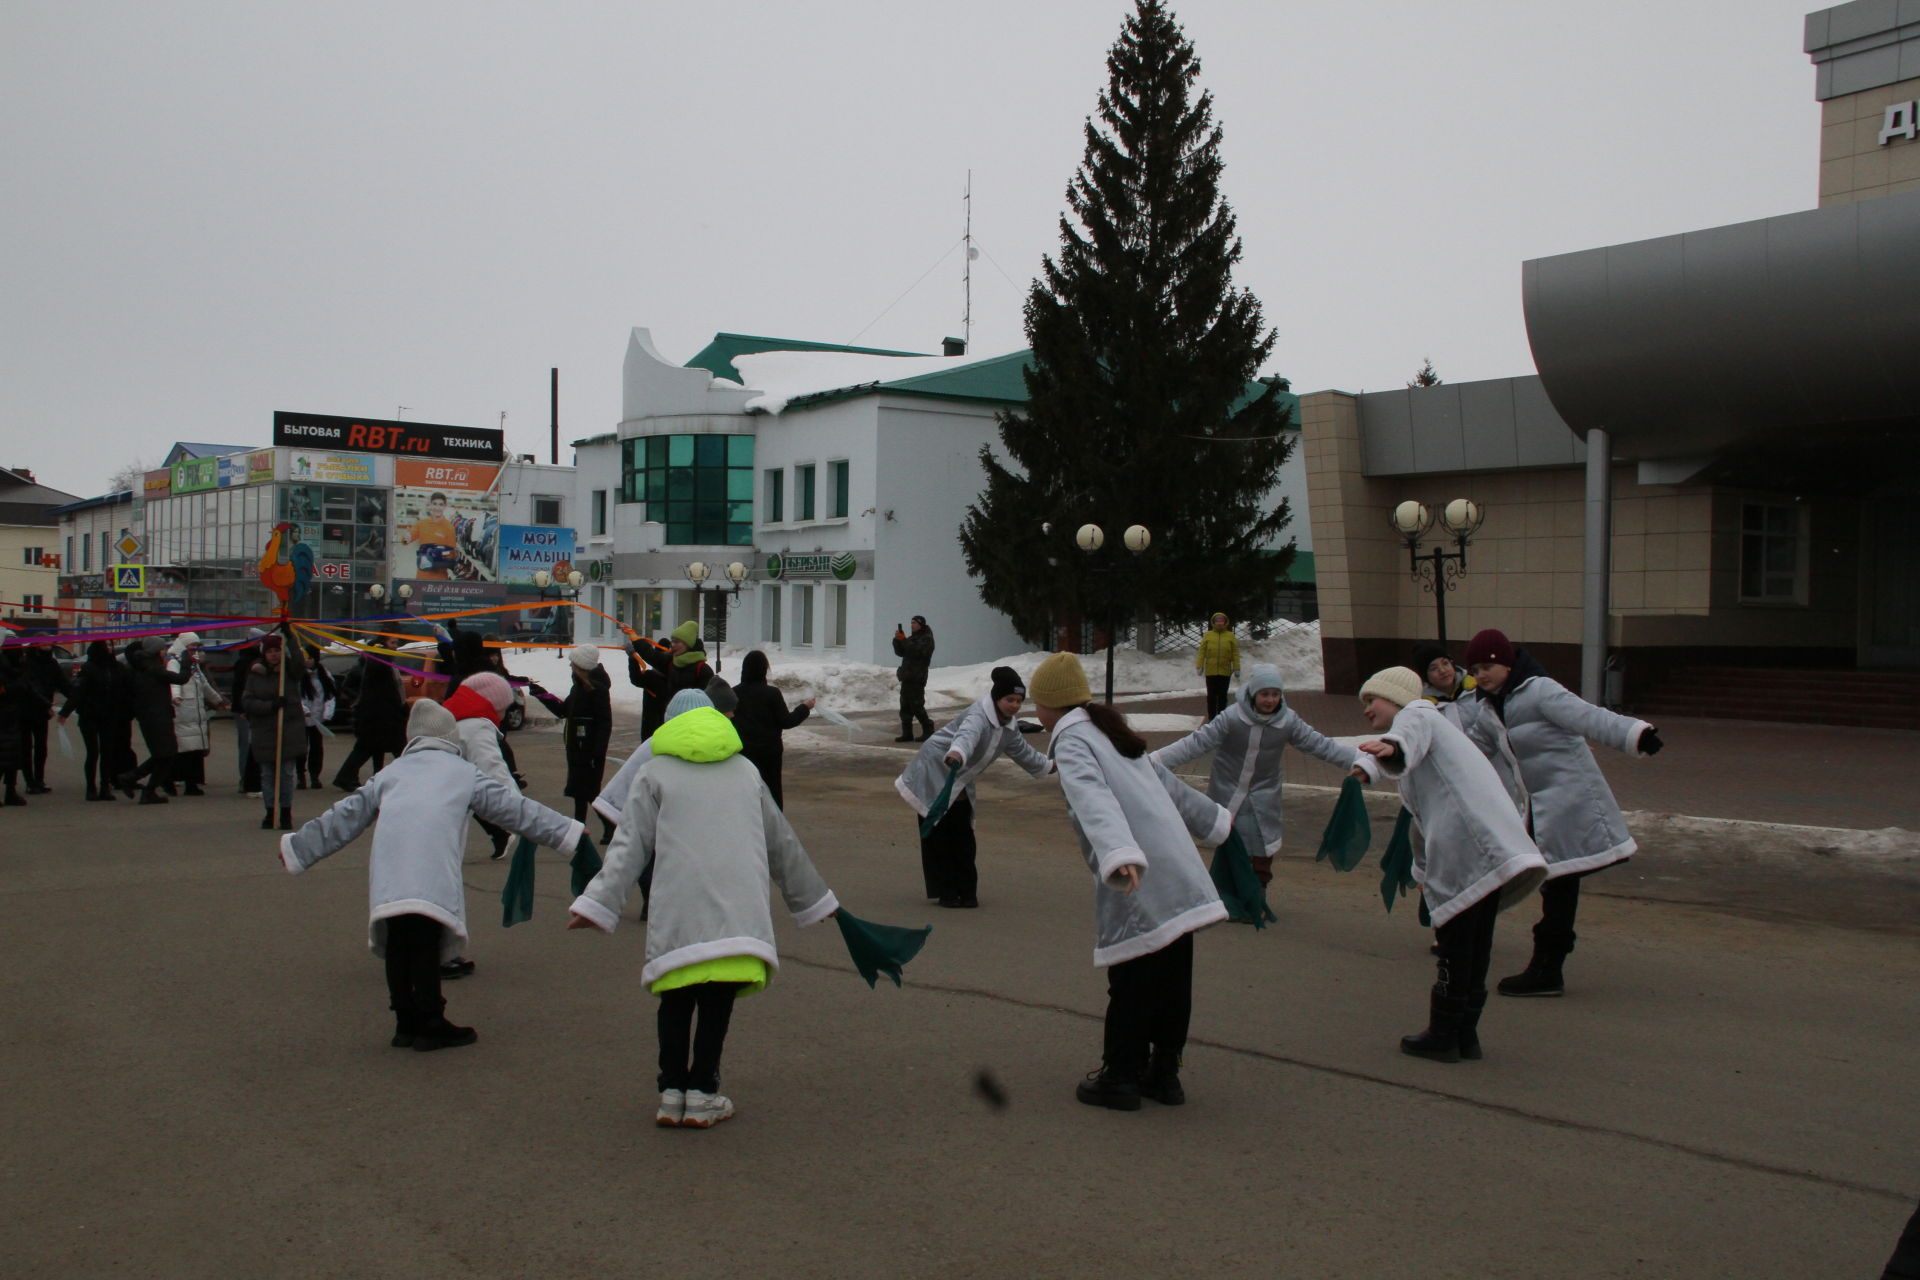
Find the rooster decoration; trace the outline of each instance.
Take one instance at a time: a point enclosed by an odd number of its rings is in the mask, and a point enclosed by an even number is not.
[[[310,591],[316,570],[313,550],[301,540],[297,526],[285,521],[274,526],[259,562],[259,580],[278,598],[280,614],[287,615],[292,604],[302,599]]]

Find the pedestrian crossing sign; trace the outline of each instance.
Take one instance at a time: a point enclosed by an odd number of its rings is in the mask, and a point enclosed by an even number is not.
[[[139,593],[145,591],[145,565],[118,564],[111,567],[113,590],[118,593]]]

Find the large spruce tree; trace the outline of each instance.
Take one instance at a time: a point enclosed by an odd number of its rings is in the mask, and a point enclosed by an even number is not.
[[[983,447],[986,487],[969,510],[959,537],[984,601],[1008,614],[1023,637],[1039,642],[1051,621],[1079,614],[1099,622],[1114,602],[1168,617],[1199,618],[1216,609],[1242,614],[1285,572],[1293,551],[1264,551],[1291,519],[1287,504],[1267,497],[1290,450],[1284,380],[1254,381],[1275,342],[1257,299],[1230,279],[1242,252],[1233,213],[1219,192],[1221,129],[1213,123],[1211,95],[1194,89],[1201,68],[1194,50],[1161,0],[1138,0],[1108,58],[1109,82],[1085,127],[1086,155],[1067,189],[1059,258],[1045,258],[1024,307],[1031,354],[1025,409],[1000,415],[999,433],[1010,467]],[[1074,547],[1074,531],[1088,521],[1104,527],[1108,545],[1092,558]],[[1150,529],[1153,547],[1137,559],[1121,547],[1121,531],[1135,523]]]

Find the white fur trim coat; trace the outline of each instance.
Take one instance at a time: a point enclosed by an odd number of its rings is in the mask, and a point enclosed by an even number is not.
[[[1434,925],[1439,926],[1492,893],[1499,893],[1501,911],[1529,894],[1548,877],[1547,863],[1528,835],[1522,814],[1483,751],[1429,701],[1418,700],[1400,710],[1382,741],[1399,745],[1402,757],[1385,762],[1384,771],[1399,780],[1401,798],[1420,830],[1414,869]]]
[[[192,668],[188,682],[173,687],[175,737],[178,750],[182,753],[206,751],[210,748],[209,726],[211,709],[226,705],[226,700],[213,688],[199,663],[188,664],[181,656],[173,656],[167,662],[167,669],[175,673]]]
[[[962,758],[956,791],[963,788],[970,804],[976,807],[976,779],[1002,754],[1038,779],[1054,770],[1053,762],[1025,742],[1015,723],[1002,723],[991,695],[986,695],[928,738],[895,782],[896,791],[923,819],[945,785],[948,767],[944,757],[955,752]]]
[[[1545,674],[1523,677],[1506,696],[1501,717],[1531,805],[1533,836],[1554,877],[1595,870],[1630,857],[1637,849],[1618,804],[1588,745],[1589,740],[1629,754],[1638,754],[1641,736],[1652,727],[1646,722],[1611,712],[1584,700]],[[1473,695],[1491,718],[1494,714],[1483,691]]]
[[[804,927],[828,918],[839,906],[750,761],[738,754],[702,763],[660,753],[637,770],[601,870],[570,909],[610,932],[617,927],[621,908],[649,860],[654,868],[642,981],[647,984],[681,967],[707,960],[743,955],[761,958],[771,970],[778,966],[769,900],[770,884],[777,884],[796,923]]]
[[[634,775],[652,758],[651,740],[641,743],[623,764],[592,803],[592,809],[610,823],[619,823],[627,796],[631,793]]]
[[[488,778],[460,756],[458,747],[442,738],[420,737],[361,788],[280,841],[281,860],[290,874],[298,874],[351,842],[378,819],[369,866],[369,945],[376,955],[385,956],[386,919],[408,913],[426,916],[444,924],[442,959],[458,956],[468,935],[462,868],[468,811],[548,847],[571,853],[584,831],[584,826]]]
[[[1274,856],[1283,844],[1283,755],[1289,745],[1346,771],[1358,765],[1373,779],[1379,774],[1371,758],[1316,731],[1284,703],[1272,716],[1261,716],[1252,706],[1250,687],[1246,687],[1234,703],[1196,731],[1151,754],[1154,760],[1170,770],[1213,751],[1207,790],[1209,797],[1229,810],[1251,856]]]
[[[1194,846],[1195,839],[1217,846],[1232,830],[1231,814],[1148,757],[1125,759],[1081,708],[1064,715],[1053,730],[1050,753],[1060,775],[1063,794],[1087,864],[1096,876],[1094,966],[1106,967],[1158,951],[1184,935],[1226,918],[1227,913]],[[1114,886],[1116,873],[1126,865],[1140,868],[1140,887],[1130,896]]]

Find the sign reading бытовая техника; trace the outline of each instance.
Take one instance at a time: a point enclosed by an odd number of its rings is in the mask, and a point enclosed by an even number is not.
[[[350,418],[275,411],[272,442],[276,445],[332,450],[427,456],[497,462],[504,460],[504,432],[498,429],[474,428],[410,422]]]

